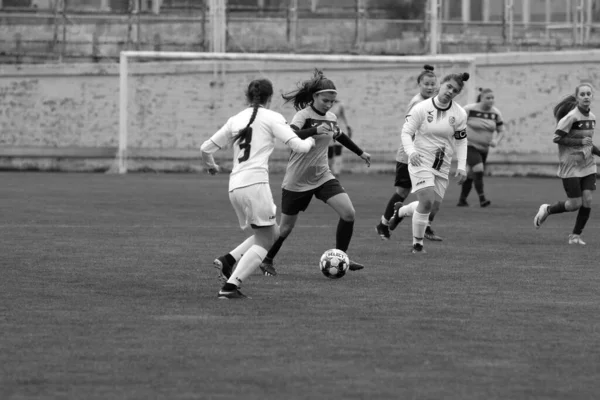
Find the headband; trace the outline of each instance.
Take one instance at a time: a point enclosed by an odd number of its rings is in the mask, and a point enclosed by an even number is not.
[[[314,94],[318,94],[326,92],[332,92],[337,94],[337,91],[334,89],[322,89],[324,90],[320,90],[314,93]]]

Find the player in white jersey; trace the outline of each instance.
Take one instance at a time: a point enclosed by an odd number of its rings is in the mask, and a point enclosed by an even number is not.
[[[397,216],[396,211],[402,206],[404,201],[410,193],[412,186],[408,169],[408,158],[401,141],[396,156],[395,192],[389,200],[379,222],[376,226],[376,230],[382,240],[389,240],[391,233],[403,218]],[[434,72],[434,67],[430,65],[424,65],[424,68],[417,78],[417,82],[419,89],[419,93],[412,98],[408,105],[404,118],[408,115],[414,106],[419,103],[434,96],[437,90],[437,78]],[[429,224],[426,229],[425,234],[425,238],[435,241],[440,241],[443,239],[435,233],[431,227],[431,224],[435,215],[439,209],[439,203],[436,202],[429,217]]]
[[[452,100],[462,91],[464,84],[469,78],[469,73],[449,74],[442,79],[439,91],[437,95],[416,105],[407,116],[401,135],[404,148],[408,156],[410,174],[412,185],[412,192],[416,194],[418,200],[400,208],[397,213],[401,217],[412,216],[413,244],[413,253],[423,253],[423,238],[428,222],[428,218],[435,202],[442,202],[447,187],[451,161],[455,152],[458,163],[456,174],[459,184],[463,183],[466,178],[467,135],[466,131],[467,115],[463,108]]]
[[[316,144],[312,137],[302,141],[286,122],[282,115],[268,109],[273,93],[272,83],[266,79],[251,81],[246,94],[247,100],[251,106],[229,119],[226,124],[201,146],[202,162],[206,169],[213,175],[220,170],[211,154],[230,145],[233,147],[233,166],[229,181],[229,198],[236,213],[242,230],[253,229],[253,235],[248,238],[234,250],[225,256],[217,258],[214,262],[215,267],[219,268],[221,277],[227,280],[217,296],[222,299],[246,298],[239,290],[240,284],[255,271],[278,235],[279,231],[276,221],[276,210],[269,184],[268,160],[273,151],[275,138],[281,140],[295,152],[306,153]],[[235,271],[232,267],[238,257],[239,261]]]
[[[328,168],[327,151],[330,142],[334,139],[361,158],[370,166],[370,155],[359,147],[338,127],[336,115],[329,111],[336,100],[337,91],[333,82],[324,76],[321,71],[316,70],[313,77],[301,83],[295,91],[282,95],[286,102],[292,102],[297,112],[290,123],[300,138],[313,136],[317,144],[310,152],[303,154],[291,152],[282,184],[282,194],[280,234],[264,259],[260,267],[265,275],[277,275],[273,265],[273,260],[298,220],[299,213],[307,209],[314,196],[332,208],[339,216],[336,233],[335,248],[347,253],[353,233],[355,210],[348,194]],[[350,271],[363,270],[364,266],[354,261],[351,256],[349,267]]]
[[[539,228],[550,214],[578,211],[574,228],[568,239],[568,244],[586,245],[580,237],[591,213],[592,193],[596,188],[596,179],[597,169],[594,155],[600,156],[600,149],[594,145],[592,140],[596,123],[595,116],[590,110],[590,106],[594,93],[593,86],[584,82],[576,87],[575,96],[571,95],[561,101],[554,109],[554,115],[557,121],[557,125],[553,141],[558,144],[559,152],[559,164],[558,175],[562,180],[563,186],[567,196],[567,201],[559,201],[552,204],[542,204],[534,218],[534,227]]]

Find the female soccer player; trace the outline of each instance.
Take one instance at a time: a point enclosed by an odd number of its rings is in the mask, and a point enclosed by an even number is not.
[[[341,174],[343,166],[343,161],[342,152],[343,146],[336,141],[332,141],[328,148],[328,164],[333,174],[337,175]],[[352,129],[349,124],[346,115],[344,106],[341,101],[336,99],[334,105],[329,111],[336,115],[338,123],[341,122],[345,125],[345,131],[350,139],[352,136]]]
[[[576,87],[574,96],[570,95],[557,104],[554,109],[554,116],[558,122],[553,141],[558,144],[559,156],[558,176],[562,179],[563,186],[567,196],[567,201],[559,201],[553,204],[542,204],[534,218],[534,224],[536,228],[540,227],[549,215],[568,212],[578,211],[574,228],[568,239],[568,244],[586,245],[581,236],[591,212],[592,193],[596,187],[596,178],[597,168],[593,155],[600,156],[600,149],[592,143],[592,139],[596,122],[594,114],[589,110],[594,90],[590,84],[583,83]]]
[[[485,196],[483,178],[485,169],[485,165],[490,147],[495,147],[502,139],[504,135],[504,128],[502,116],[499,110],[494,106],[495,100],[494,93],[490,88],[481,89],[476,102],[472,104],[466,105],[464,108],[468,115],[467,126],[469,134],[467,152],[467,179],[463,184],[459,200],[457,206],[464,207],[468,206],[467,198],[474,183],[475,188],[479,198],[480,207],[488,207],[491,203]]]
[[[410,193],[412,186],[408,169],[408,157],[401,142],[396,155],[395,192],[389,200],[380,221],[376,227],[377,232],[382,240],[389,240],[390,236],[390,231],[395,229],[402,219],[401,217],[397,217],[395,213],[403,204],[402,203]],[[432,97],[435,93],[437,88],[437,78],[434,72],[434,67],[429,65],[424,65],[424,68],[417,78],[417,82],[419,87],[420,92],[412,98],[408,105],[405,117],[408,116],[413,107],[417,104]],[[440,241],[443,239],[435,233],[431,227],[431,223],[435,215],[439,209],[440,204],[436,201],[429,216],[429,224],[426,229],[425,234],[425,238],[435,241]]]
[[[442,80],[438,94],[431,99],[422,102],[416,105],[406,119],[401,136],[403,145],[408,157],[412,190],[416,195],[418,200],[400,208],[396,213],[401,217],[412,216],[413,244],[413,253],[423,253],[423,238],[428,222],[429,215],[435,202],[442,202],[448,183],[448,178],[452,156],[456,150],[458,164],[456,175],[459,184],[463,183],[466,178],[467,135],[466,130],[467,115],[463,108],[452,101],[462,90],[465,82],[470,78],[468,73],[446,75]]]
[[[293,229],[301,211],[305,211],[314,197],[324,202],[336,211],[340,218],[337,227],[335,248],[346,252],[352,238],[355,215],[355,211],[349,196],[339,182],[330,171],[327,158],[327,150],[332,138],[357,155],[370,165],[370,155],[357,146],[337,125],[337,116],[330,111],[336,100],[337,91],[333,82],[325,77],[321,71],[315,70],[314,76],[310,79],[302,82],[296,90],[282,96],[288,102],[292,102],[297,112],[291,122],[291,126],[301,138],[312,136],[316,142],[314,149],[307,153],[291,152],[282,185],[282,196],[280,234],[261,264],[264,275],[275,275],[276,271],[273,267],[273,260],[284,242]],[[361,264],[351,261],[348,269],[355,271],[364,268]]]
[[[252,228],[254,234],[233,251],[241,255],[236,270],[232,271],[233,263],[223,262],[219,259],[215,260],[215,266],[219,268],[221,274],[227,281],[217,295],[221,299],[246,298],[239,289],[241,283],[255,271],[278,235],[278,228],[276,224],[276,210],[269,184],[268,160],[274,148],[274,139],[278,138],[299,154],[308,152],[315,144],[313,137],[302,141],[287,124],[283,115],[268,109],[273,93],[273,87],[268,79],[253,80],[249,85],[246,94],[247,101],[251,106],[229,119],[226,124],[201,146],[202,163],[212,175],[219,171],[219,167],[215,162],[212,154],[230,144],[233,146],[233,166],[229,181],[229,197],[242,229]],[[232,257],[230,253],[222,259]]]

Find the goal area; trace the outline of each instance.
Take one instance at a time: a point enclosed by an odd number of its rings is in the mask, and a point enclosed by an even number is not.
[[[119,128],[117,157],[111,172],[122,173],[144,169],[149,165],[161,163],[156,169],[179,170],[196,170],[200,168],[200,145],[228,120],[246,106],[245,91],[250,81],[259,78],[267,78],[273,83],[274,93],[271,109],[282,113],[289,122],[296,112],[290,104],[284,104],[281,94],[295,90],[299,82],[311,77],[315,69],[321,70],[337,87],[339,100],[343,103],[348,124],[352,127],[354,142],[372,154],[382,154],[387,161],[391,161],[400,141],[400,131],[408,102],[418,91],[417,78],[426,63],[433,66],[439,80],[449,73],[470,72],[471,79],[457,101],[462,104],[474,101],[476,96],[475,58],[461,55],[417,56],[372,56],[320,54],[216,53],[131,51],[125,51],[120,54],[119,76]],[[287,160],[287,151],[284,145],[278,143],[273,159]],[[219,152],[217,159],[227,163],[231,158],[230,152]]]

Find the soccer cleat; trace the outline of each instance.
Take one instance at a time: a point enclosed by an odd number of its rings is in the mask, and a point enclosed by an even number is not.
[[[469,205],[465,198],[464,200],[463,198],[459,199],[458,203],[457,204],[458,207],[469,207]]]
[[[224,256],[221,256],[214,260],[213,263],[214,267],[218,269],[219,271],[219,277],[222,281],[226,281],[230,278],[233,271],[233,265],[229,264]]]
[[[491,205],[491,201],[489,200],[485,200],[480,202],[480,207],[484,208],[489,206]]]
[[[435,234],[435,233],[431,227],[429,226],[427,226],[424,236],[427,239],[431,241],[443,241],[443,238]]]
[[[394,205],[394,212],[388,223],[389,230],[391,231],[395,230],[395,229],[401,221],[402,221],[403,217],[400,217],[398,214],[399,209],[403,206],[403,202],[396,202]]]
[[[534,225],[538,230],[548,216],[549,214],[548,210],[550,205],[548,204],[542,204],[539,208],[538,212],[537,213],[534,218]]]
[[[383,224],[381,220],[377,226],[376,224],[376,230],[378,234],[381,238],[383,240],[389,240],[390,238],[390,231],[388,226]]]
[[[272,259],[270,262],[265,260],[262,260],[264,261],[260,264],[260,268],[263,273],[264,276],[276,276],[277,272],[274,267],[273,264]]]
[[[423,245],[419,243],[414,243],[413,246],[412,253],[415,254],[425,254],[426,252],[424,249]]]
[[[356,271],[364,269],[364,265],[361,264],[350,260],[349,265],[349,270],[352,271]]]
[[[574,244],[580,245],[583,246],[587,244],[581,239],[580,235],[576,234],[570,234],[569,237],[569,242],[567,243],[571,244],[569,245]]]
[[[218,294],[218,299],[249,299],[249,297],[243,294],[239,289],[236,289],[232,291],[228,291],[220,290]]]

